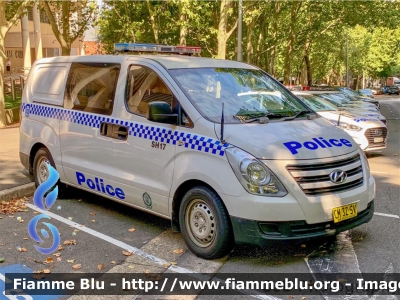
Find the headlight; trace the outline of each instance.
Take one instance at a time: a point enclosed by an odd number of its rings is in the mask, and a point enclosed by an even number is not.
[[[358,131],[362,130],[362,128],[358,126],[350,124],[347,129],[350,130]]]
[[[346,123],[347,122],[340,122],[339,126],[338,127],[342,129],[355,131],[359,131],[363,129],[362,128],[358,126]],[[337,123],[336,124],[337,126]]]
[[[229,164],[230,164],[236,176],[244,188],[251,194],[269,196],[281,197],[286,195],[287,191],[275,175],[270,171],[266,165],[248,153],[236,147],[232,147],[225,150]]]

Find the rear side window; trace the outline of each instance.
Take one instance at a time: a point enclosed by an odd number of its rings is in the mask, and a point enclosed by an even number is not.
[[[30,95],[31,99],[35,102],[41,102],[53,105],[62,105],[63,97],[63,90],[65,85],[65,81],[68,74],[68,68],[67,64],[38,64],[33,71],[33,79],[31,85],[30,91]]]
[[[113,107],[117,83],[120,70],[120,64],[100,63],[72,63],[68,77],[65,91],[64,102],[64,107],[75,110],[99,114],[111,115]]]

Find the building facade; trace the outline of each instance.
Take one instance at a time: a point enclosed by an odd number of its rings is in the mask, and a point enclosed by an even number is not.
[[[7,34],[5,40],[5,46],[6,56],[10,59],[12,71],[14,73],[19,73],[23,72],[23,69],[29,69],[33,62],[38,59],[45,57],[52,57],[61,55],[61,47],[53,32],[49,21],[44,11],[40,11],[36,5],[33,7],[29,7],[26,14],[23,16],[18,24],[13,26]],[[72,43],[71,55],[84,55],[83,47],[83,43],[77,40]]]

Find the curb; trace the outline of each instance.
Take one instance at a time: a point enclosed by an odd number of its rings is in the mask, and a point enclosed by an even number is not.
[[[23,198],[25,196],[29,196],[33,195],[36,188],[35,187],[35,183],[33,182],[31,183],[30,183],[19,186],[1,191],[0,192],[0,201],[7,201],[15,199]]]

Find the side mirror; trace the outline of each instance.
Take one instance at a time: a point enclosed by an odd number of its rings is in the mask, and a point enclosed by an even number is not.
[[[155,102],[150,102],[149,105],[147,119],[154,122],[171,124],[176,125],[178,124],[178,114],[174,114],[171,109],[170,105],[166,102],[154,101]]]

